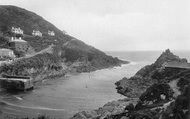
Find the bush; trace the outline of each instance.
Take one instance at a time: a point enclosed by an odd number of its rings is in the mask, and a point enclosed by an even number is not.
[[[2,73],[10,75],[22,75],[26,76],[31,75],[30,72],[26,71],[29,69],[34,69],[38,70],[43,69],[46,67],[51,70],[53,69],[56,70],[61,70],[62,68],[60,64],[60,59],[52,54],[45,53],[43,54],[39,54],[35,56],[28,58],[24,58],[17,60],[10,64],[4,64],[0,67],[0,71],[1,75]]]

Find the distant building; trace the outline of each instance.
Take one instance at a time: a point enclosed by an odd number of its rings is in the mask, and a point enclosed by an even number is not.
[[[22,39],[21,40],[21,36],[20,38],[12,37],[9,43],[9,47],[18,53],[22,53],[25,54],[28,50],[30,47],[27,42],[28,41],[26,41]],[[22,56],[19,54],[20,55],[17,54],[15,55]]]
[[[5,48],[1,49],[0,50],[0,56],[1,58],[6,57],[15,58],[14,52],[13,51],[9,49],[3,49]]]
[[[49,31],[48,29],[48,35],[52,36],[56,36],[55,35],[54,31]]]
[[[23,31],[24,30],[20,29],[20,27],[16,28],[17,27],[12,27],[11,30],[12,33],[23,35]]]
[[[38,30],[33,30],[32,34],[33,36],[37,36],[42,37],[42,33]]]
[[[16,38],[18,37],[11,37],[10,43],[11,42],[27,42],[21,38],[22,37]]]
[[[67,32],[63,30],[62,32],[63,34],[67,34]]]

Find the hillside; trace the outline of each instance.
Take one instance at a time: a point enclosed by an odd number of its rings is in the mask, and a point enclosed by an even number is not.
[[[122,63],[128,63],[107,55],[101,51],[93,47],[88,45],[81,41],[69,35],[64,33],[53,25],[40,16],[34,13],[24,9],[14,6],[5,5],[1,5],[0,8],[0,44],[1,42],[0,48],[7,48],[11,49],[9,46],[9,40],[13,35],[11,32],[11,28],[14,27],[18,28],[19,26],[24,32],[23,36],[22,34],[22,39],[26,41],[27,41],[27,45],[33,51],[37,54],[40,54],[37,52],[39,52],[52,45],[54,45],[53,49],[53,53],[52,53],[57,60],[61,62],[66,61],[65,63],[70,64],[74,62],[80,61],[85,62],[89,62],[91,67],[94,67],[91,69],[95,70],[105,68],[112,66],[117,66],[121,64]],[[33,30],[37,30],[41,32],[43,35],[42,37],[37,37],[32,35]],[[50,36],[47,31],[52,31],[56,34],[54,36]],[[24,54],[29,54],[27,50]],[[39,55],[43,60],[43,55]]]
[[[52,24],[47,21],[41,17],[34,13],[18,7],[14,6],[9,6],[1,5],[0,8],[0,26],[1,30],[3,33],[7,33],[11,27],[19,27],[24,30],[24,34],[27,35],[31,35],[33,30],[37,30],[36,29],[42,32],[44,34],[42,35],[49,36],[47,35],[47,31],[50,30],[54,31],[56,35],[55,39],[59,40],[63,40],[65,42],[72,38],[69,36],[64,35],[63,33]],[[50,37],[46,37],[48,38]]]

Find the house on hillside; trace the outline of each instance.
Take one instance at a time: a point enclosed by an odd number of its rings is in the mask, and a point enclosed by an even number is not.
[[[12,33],[23,35],[23,31],[20,27],[16,28],[17,27],[12,27],[11,30]]]
[[[49,31],[48,29],[48,35],[52,36],[56,36],[55,35],[54,31]]]
[[[7,57],[8,58],[15,58],[14,52],[12,50],[3,48],[4,49],[0,49],[0,59]]]
[[[10,41],[9,42],[9,47],[15,51],[16,51],[16,55],[21,56],[25,55],[25,53],[29,50],[30,46],[28,45],[27,41],[23,40],[21,37],[17,38],[18,37],[12,37]]]
[[[63,30],[62,32],[63,34],[67,34],[67,32]]]
[[[15,37],[11,37],[10,42],[27,42],[20,37],[19,38]]]
[[[42,37],[42,33],[38,30],[33,30],[32,34],[33,36],[37,36]]]

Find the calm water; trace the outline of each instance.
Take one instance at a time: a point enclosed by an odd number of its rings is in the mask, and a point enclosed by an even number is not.
[[[49,115],[55,117],[60,117],[67,118],[71,116],[75,113],[82,110],[90,110],[95,109],[102,106],[109,101],[120,99],[124,97],[116,93],[115,87],[114,83],[124,77],[129,77],[133,75],[143,66],[150,63],[154,62],[161,52],[107,52],[107,54],[121,58],[121,59],[131,61],[131,63],[126,65],[122,65],[121,67],[117,67],[108,69],[99,70],[94,72],[68,75],[64,77],[58,79],[50,80],[45,82],[34,90],[29,92],[16,94],[14,93],[11,94],[0,90],[0,115],[4,115],[1,113],[6,113],[14,115],[18,115],[27,116],[25,115],[33,116],[39,114],[44,114]],[[182,57],[188,57],[189,52],[175,52]]]

